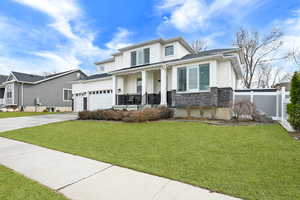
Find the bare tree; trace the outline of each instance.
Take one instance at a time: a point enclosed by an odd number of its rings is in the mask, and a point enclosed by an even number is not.
[[[279,82],[282,77],[281,75],[283,74],[282,69],[282,68],[275,67],[270,64],[261,64],[263,65],[259,65],[257,71],[257,88],[272,88]]]
[[[300,67],[300,49],[295,48],[289,53],[289,57],[291,60],[293,62],[298,66]]]
[[[196,52],[194,53],[198,53],[207,49],[207,41],[203,40],[195,40],[193,41],[192,41],[190,45],[191,45],[192,49]]]
[[[243,66],[243,84],[245,88],[251,88],[253,82],[255,77],[258,66],[260,66],[268,63],[272,63],[273,61],[285,58],[286,57],[281,57],[277,55],[278,52],[283,43],[281,39],[283,35],[279,30],[275,29],[263,36],[258,32],[250,32],[247,30],[242,28],[235,34],[235,38],[233,42],[233,45],[241,49],[243,53],[243,59],[245,63]]]

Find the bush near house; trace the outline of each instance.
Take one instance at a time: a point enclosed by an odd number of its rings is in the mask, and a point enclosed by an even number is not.
[[[173,111],[165,107],[161,107],[159,108],[149,108],[142,110],[135,111],[117,110],[107,110],[87,111],[83,111],[79,113],[79,119],[84,120],[111,120],[115,121],[134,122],[139,122],[152,121],[162,119],[166,119],[171,118],[173,115]]]
[[[289,116],[289,118],[288,120],[295,130],[300,131],[300,73],[295,72],[292,79],[291,84],[290,97],[291,95],[291,103],[287,105],[287,112]]]

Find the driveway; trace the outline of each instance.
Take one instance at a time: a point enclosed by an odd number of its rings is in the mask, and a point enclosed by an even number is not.
[[[1,132],[18,129],[28,127],[38,126],[51,123],[64,121],[73,120],[77,119],[77,114],[73,113],[69,113],[67,114],[54,114],[44,115],[30,116],[24,117],[10,118],[6,118],[0,119],[0,132]]]
[[[157,176],[147,174],[101,162],[37,146],[13,140],[0,137],[0,164],[12,169],[26,176],[63,194],[68,198],[76,200],[239,200],[236,198],[213,192],[186,184]]]

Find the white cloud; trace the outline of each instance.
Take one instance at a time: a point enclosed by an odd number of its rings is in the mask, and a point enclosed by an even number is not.
[[[106,43],[107,48],[113,50],[111,51],[116,51],[121,48],[131,45],[132,44],[128,42],[128,38],[132,33],[127,30],[128,29],[120,28],[119,26],[118,31],[114,36],[112,40],[110,42]]]
[[[91,29],[85,22],[86,19],[83,11],[76,0],[12,0],[15,2],[32,8],[48,16],[52,21],[48,24],[40,26],[31,24],[26,24],[25,21],[17,20],[10,17],[0,16],[0,69],[1,73],[8,73],[10,70],[21,71],[32,73],[57,71],[57,72],[80,67],[84,70],[89,71],[94,71],[93,63],[100,60],[108,57],[118,48],[128,44],[129,31],[123,28],[118,28],[116,34],[112,37],[111,41],[106,44],[105,48],[100,48],[94,44],[97,36],[97,32]]]
[[[220,16],[227,17],[227,20],[234,20],[242,18],[247,13],[255,7],[257,0],[245,0],[241,1],[229,0],[214,0],[209,4],[202,0],[163,0],[156,8],[162,13],[164,22],[160,25],[159,30],[164,29],[160,26],[173,26],[178,30],[184,32],[189,32],[189,33],[205,29],[211,25],[211,21],[216,17]]]

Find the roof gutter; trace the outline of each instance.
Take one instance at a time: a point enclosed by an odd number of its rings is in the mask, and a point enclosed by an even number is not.
[[[97,81],[102,80],[108,80],[113,78],[110,76],[108,77],[99,78],[95,79],[85,80],[81,80],[71,81],[71,83],[85,83]]]

